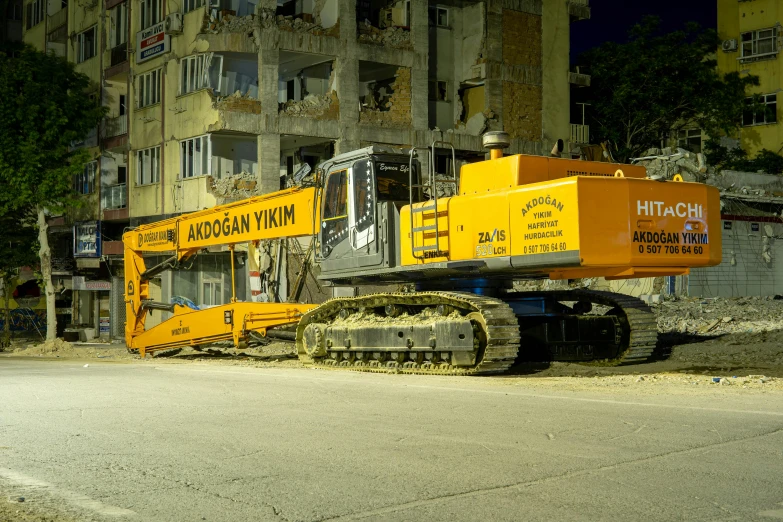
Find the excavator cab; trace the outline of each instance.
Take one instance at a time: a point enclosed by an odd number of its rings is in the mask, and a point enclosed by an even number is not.
[[[395,266],[399,240],[395,232],[399,227],[389,225],[399,222],[399,211],[402,206],[409,204],[412,194],[415,201],[423,200],[420,186],[418,161],[410,160],[408,155],[377,146],[373,146],[337,156],[321,165],[323,189],[320,210],[320,228],[318,232],[318,258],[323,274],[338,274],[343,271],[353,271],[357,269],[388,268]]]

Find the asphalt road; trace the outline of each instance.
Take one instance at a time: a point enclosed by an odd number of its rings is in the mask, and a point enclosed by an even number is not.
[[[66,512],[76,520],[244,521],[249,520],[590,520],[783,520],[783,396],[779,393],[724,393],[718,386],[714,394],[669,393],[635,396],[633,390],[589,389],[533,386],[529,378],[454,378],[367,374],[282,368],[262,369],[191,363],[119,362],[48,361],[0,358],[0,493],[26,497],[26,504]]]

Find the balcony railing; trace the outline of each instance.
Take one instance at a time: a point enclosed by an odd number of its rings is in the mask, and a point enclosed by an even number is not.
[[[575,124],[570,124],[571,133],[571,137],[570,142],[576,144],[587,144],[590,142],[590,138],[589,125]]]
[[[568,3],[569,14],[573,22],[574,21],[588,19],[590,19],[591,15],[591,10],[589,4],[589,0],[569,0]]]
[[[128,130],[127,114],[113,118],[107,118],[105,121],[103,136],[105,138],[109,138],[127,134]]]
[[[591,83],[591,79],[590,75],[578,72],[569,71],[569,83],[576,86],[583,87],[589,87]]]
[[[110,66],[112,67],[127,61],[127,43],[123,43],[116,46],[110,50]]]
[[[113,210],[126,208],[127,204],[127,195],[126,184],[119,184],[117,185],[101,187],[101,210]]]
[[[67,9],[63,8],[58,11],[52,15],[48,16],[48,32],[52,32],[56,29],[66,24],[67,22]]]

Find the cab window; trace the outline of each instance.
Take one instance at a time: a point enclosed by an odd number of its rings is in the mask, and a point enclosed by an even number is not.
[[[347,170],[341,170],[330,173],[327,178],[324,194],[321,237],[321,249],[324,256],[328,256],[334,246],[346,238],[348,233],[348,203]]]

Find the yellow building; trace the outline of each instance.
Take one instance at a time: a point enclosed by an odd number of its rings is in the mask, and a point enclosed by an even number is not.
[[[783,146],[783,127],[777,106],[777,98],[783,86],[783,61],[780,56],[781,20],[783,16],[783,3],[778,0],[756,0],[750,1],[718,0],[718,33],[721,40],[721,47],[717,57],[719,70],[724,73],[733,72],[758,76],[761,84],[750,89],[749,93],[761,96],[761,100],[766,106],[766,110],[750,110],[745,113],[740,131],[741,146],[752,157],[763,148],[781,154]]]
[[[535,0],[432,2],[421,0],[108,0],[25,0],[24,41],[67,57],[96,82],[96,95],[110,111],[98,130],[84,144],[96,159],[74,183],[89,201],[70,221],[98,221],[104,262],[121,272],[120,237],[125,228],[281,188],[293,172],[342,152],[374,144],[427,147],[435,140],[449,142],[456,150],[457,165],[484,157],[480,135],[486,130],[507,130],[514,140],[509,152],[547,154],[558,139],[569,141],[569,84],[590,79],[569,71],[569,24],[590,17],[588,0],[549,1]],[[214,255],[219,259],[191,279],[162,281],[158,289],[164,301],[172,295],[188,295],[197,303],[216,304],[226,295],[220,274],[223,253]],[[443,148],[437,153],[435,172],[446,174],[452,170],[451,149]],[[77,259],[77,269],[95,268],[94,259]],[[61,232],[73,223],[64,220]]]

